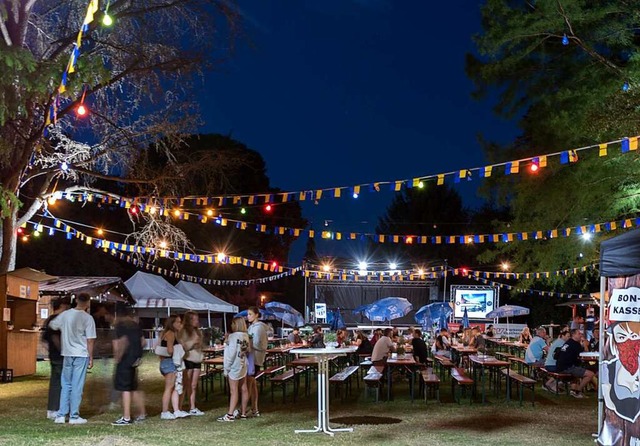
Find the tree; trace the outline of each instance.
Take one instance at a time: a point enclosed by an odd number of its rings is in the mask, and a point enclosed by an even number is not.
[[[217,47],[229,49],[238,14],[229,2],[213,0],[111,0],[108,13],[116,20],[113,28],[99,26],[105,12],[96,10],[95,18],[83,32],[74,74],[68,73],[65,92],[58,88],[87,10],[86,3],[55,0],[1,0],[0,5],[0,169],[0,198],[2,226],[0,272],[12,269],[15,261],[16,227],[33,216],[59,180],[85,185],[100,179],[122,183],[155,182],[158,178],[139,178],[132,161],[153,142],[162,141],[157,147],[169,156],[183,134],[192,130],[198,122],[193,104],[187,95],[197,75],[212,67]],[[73,113],[82,102],[91,110],[87,117],[79,118]],[[52,126],[44,126],[53,104],[57,110]]]
[[[502,0],[488,0],[482,8],[483,31],[474,38],[481,57],[467,56],[467,72],[476,83],[478,99],[497,92],[497,113],[510,119],[518,116],[523,136],[509,145],[486,144],[486,153],[491,162],[499,162],[581,147],[637,134],[640,92],[640,76],[637,27],[640,1],[613,2],[609,1],[561,0],[542,2],[509,2]],[[549,165],[533,175],[524,165],[519,175],[495,176],[487,182],[486,193],[498,203],[510,205],[511,218],[497,223],[493,232],[518,232],[572,227],[635,216],[640,206],[640,182],[636,174],[639,161],[637,154],[619,155],[619,148],[609,148],[609,156],[600,158],[597,150],[580,152],[578,162],[560,165],[557,157],[549,160]],[[574,238],[549,239],[496,245],[480,257],[485,262],[501,257],[509,256],[519,271],[552,271],[597,262],[596,243],[578,240]],[[589,277],[583,277],[582,286],[588,288]]]

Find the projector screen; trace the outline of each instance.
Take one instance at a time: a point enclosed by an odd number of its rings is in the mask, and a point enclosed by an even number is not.
[[[483,289],[472,289],[458,288],[454,290],[455,305],[454,308],[454,316],[457,320],[463,317],[465,308],[467,309],[467,314],[469,319],[485,319],[487,314],[494,309],[495,289],[491,288]]]

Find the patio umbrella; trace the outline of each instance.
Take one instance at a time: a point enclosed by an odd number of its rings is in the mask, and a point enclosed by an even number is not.
[[[341,328],[346,326],[345,325],[345,324],[340,311],[339,309],[335,309],[330,312],[331,318],[330,324],[330,328],[332,331],[336,331]]]
[[[291,305],[276,301],[273,301],[269,302],[264,305],[265,309],[277,311],[275,310],[282,310],[282,311],[302,316],[302,313],[301,313],[293,307]]]
[[[274,320],[276,319],[274,314],[272,311],[265,309],[259,309],[260,315],[260,319],[263,320]],[[248,313],[248,310],[243,310],[233,316],[235,317],[242,317],[246,318]]]
[[[353,314],[363,314],[365,309],[369,307],[372,304],[363,304],[365,305],[361,305],[354,309],[352,311]]]
[[[404,316],[410,312],[413,308],[412,304],[407,299],[398,297],[388,297],[379,300],[373,303],[362,312],[366,317],[372,321],[390,321]]]
[[[268,311],[272,312],[273,318],[278,321],[280,321],[283,325],[285,324],[294,327],[299,327],[304,325],[304,319],[300,313],[297,314],[285,311],[278,308],[270,308]]]
[[[527,315],[531,312],[528,308],[514,305],[505,305],[495,309],[487,314],[485,318],[497,319],[505,317],[507,318],[507,332],[509,332],[509,317],[519,316],[523,315]]]
[[[462,324],[463,328],[469,328],[469,321],[467,309],[465,306],[464,311],[464,312],[462,320]]]
[[[417,311],[414,317],[416,321],[426,328],[428,326],[436,322],[440,323],[441,319],[449,317],[453,311],[450,304],[447,302],[437,302],[435,303],[429,304],[422,307]]]

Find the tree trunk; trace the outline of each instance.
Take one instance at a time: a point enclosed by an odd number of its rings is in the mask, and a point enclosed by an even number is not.
[[[17,240],[16,225],[16,218],[17,210],[13,209],[10,216],[2,219],[2,246],[0,262],[0,275],[15,269]]]

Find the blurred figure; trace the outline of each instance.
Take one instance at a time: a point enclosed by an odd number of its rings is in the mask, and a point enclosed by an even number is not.
[[[53,330],[49,325],[59,314],[69,309],[70,305],[68,301],[63,299],[52,300],[53,314],[45,321],[42,339],[48,344],[48,353],[51,371],[50,376],[47,412],[47,419],[55,419],[57,413],[60,405],[61,383],[61,378],[63,363],[63,358],[61,354],[61,339],[59,330]]]
[[[144,406],[144,394],[138,390],[138,382],[137,369],[142,359],[145,338],[141,329],[134,317],[134,309],[126,306],[122,311],[115,328],[113,343],[114,360],[116,364],[114,376],[114,386],[115,390],[122,392],[122,399],[123,415],[111,425],[121,426],[134,424],[131,415],[132,400],[137,410],[136,422],[142,421],[147,418]]]
[[[79,416],[79,412],[87,370],[93,368],[93,350],[96,337],[96,331],[94,319],[88,313],[90,302],[90,295],[81,292],[76,298],[76,307],[62,313],[48,324],[52,330],[61,330],[61,353],[64,358],[61,379],[61,385],[60,406],[54,422],[58,424],[65,424],[67,415],[69,415],[69,424],[85,424],[87,420]]]

